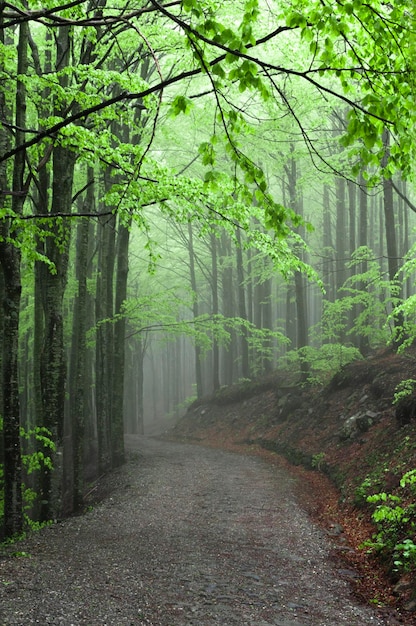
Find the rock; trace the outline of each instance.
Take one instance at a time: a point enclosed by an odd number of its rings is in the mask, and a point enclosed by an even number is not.
[[[341,440],[345,440],[354,438],[360,434],[367,432],[371,426],[379,420],[381,416],[381,413],[377,413],[370,410],[364,412],[360,412],[346,419],[343,425],[339,436]]]
[[[331,536],[338,536],[345,532],[344,531],[343,527],[338,523],[333,523],[328,531],[328,534]]]
[[[405,611],[411,612],[415,612],[416,610],[416,600],[412,600],[403,606],[405,607],[403,607]]]
[[[354,570],[348,569],[340,569],[338,570],[337,570],[340,576],[347,579],[352,580],[356,580],[362,578],[362,577],[359,573]]]
[[[407,579],[400,579],[396,585],[394,586],[393,591],[394,595],[400,596],[410,589],[412,588],[412,586],[411,582]]]

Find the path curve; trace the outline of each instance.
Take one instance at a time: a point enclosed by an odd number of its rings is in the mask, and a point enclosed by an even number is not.
[[[216,624],[223,626],[380,626],[389,624],[370,607],[360,606],[352,595],[348,582],[331,562],[329,539],[310,520],[297,501],[293,489],[293,479],[284,471],[256,458],[203,447],[129,436],[128,447],[135,451],[133,458],[118,474],[120,485],[116,493],[82,517],[74,518],[48,528],[13,546],[12,551],[29,555],[0,557],[0,626],[26,626],[34,624],[61,626],[208,626]]]

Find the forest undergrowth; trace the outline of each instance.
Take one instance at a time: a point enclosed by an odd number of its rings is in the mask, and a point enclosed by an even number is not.
[[[416,569],[416,500],[415,496],[416,440],[416,395],[412,382],[416,377],[416,352],[413,348],[399,355],[391,350],[383,350],[364,360],[352,362],[335,375],[328,383],[319,387],[297,386],[280,372],[275,373],[268,378],[223,389],[215,395],[194,403],[168,436],[177,439],[260,455],[272,463],[283,464],[299,477],[298,488],[299,497],[311,516],[335,538],[334,558],[340,560],[357,572],[353,582],[357,594],[364,600],[378,606],[395,607],[402,611],[403,623],[415,623],[416,597],[415,575]],[[403,380],[408,381],[405,393],[401,393]]]

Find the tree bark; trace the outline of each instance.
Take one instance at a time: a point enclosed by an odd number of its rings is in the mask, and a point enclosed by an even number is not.
[[[341,177],[337,177],[335,182],[336,186],[336,288],[337,292],[344,285],[346,278],[345,255],[346,257],[347,228],[345,194],[345,188],[346,186],[345,179]]]
[[[66,384],[66,357],[64,341],[64,324],[63,301],[67,280],[69,251],[71,232],[70,220],[63,218],[54,218],[51,229],[53,236],[48,237],[46,244],[46,252],[48,259],[54,264],[54,274],[50,271],[45,273],[45,283],[43,287],[43,301],[45,325],[44,340],[41,361],[41,377],[43,425],[50,430],[57,447],[57,452],[54,456],[54,471],[46,469],[43,473],[41,519],[46,520],[59,514],[62,505],[61,498],[62,469],[61,464],[64,429],[65,388]],[[59,214],[69,215],[71,213],[73,180],[76,155],[63,146],[57,145],[53,149],[52,161],[53,177],[50,215]],[[59,27],[57,39],[57,70],[67,66],[70,60],[71,30],[67,27]],[[67,85],[68,79],[64,75],[61,79],[62,88]],[[57,108],[56,115],[61,111]]]
[[[193,316],[195,320],[199,315],[199,307],[195,266],[195,261],[193,239],[193,231],[191,222],[189,220],[188,225],[188,250],[189,256],[190,278],[193,301]],[[196,339],[195,341],[195,374],[197,393],[197,397],[201,398],[203,394],[202,365],[201,367],[201,349]]]
[[[118,231],[115,306],[115,315],[119,316],[114,324],[113,373],[112,400],[112,431],[111,446],[112,466],[117,467],[124,463],[125,454],[124,449],[124,429],[123,422],[125,351],[125,344],[126,320],[122,309],[127,297],[128,258],[130,231],[130,222],[126,225],[120,224]]]
[[[302,273],[297,270],[294,275],[296,308],[296,348],[301,349],[307,346],[309,342],[308,329],[308,317],[306,291],[306,282]],[[297,188],[297,181],[299,176],[297,163],[294,157],[292,157],[286,169],[288,180],[288,190],[291,208],[299,215],[303,218],[303,204],[302,199]],[[308,376],[309,366],[305,359],[302,357],[300,362],[301,368],[301,381],[305,382]],[[303,251],[300,247],[296,252],[303,261]],[[304,238],[304,229],[299,227],[298,232]],[[295,150],[292,145],[292,152]]]
[[[395,224],[395,220],[393,196],[393,188],[392,179],[383,177],[383,200],[385,229],[388,263],[388,270],[390,282],[394,286],[396,298],[400,299],[402,295],[397,275],[399,270],[399,259]],[[394,314],[394,327],[399,333],[403,323],[403,314]],[[389,152],[390,138],[389,131],[386,130],[383,135],[383,141],[386,153],[385,163]],[[395,344],[398,345],[403,341],[403,337],[395,336]]]
[[[323,240],[322,238],[324,256],[323,265],[323,280],[326,291],[325,298],[330,301],[334,301],[335,297],[334,270],[334,261],[333,257],[334,247],[332,237],[332,224],[330,206],[330,191],[328,185],[325,183],[323,190]]]
[[[236,248],[237,268],[237,285],[238,307],[238,311],[239,317],[243,320],[247,320],[244,280],[244,272],[241,233],[238,227],[236,233],[237,244]],[[241,352],[241,374],[243,378],[250,378],[248,335],[247,327],[243,325],[240,332],[241,334],[240,348]]]
[[[218,270],[217,247],[217,239],[214,233],[211,233],[210,239],[211,243],[211,271],[212,289],[212,315],[217,316],[219,312],[218,281]],[[214,334],[213,340],[212,353],[212,372],[213,390],[217,391],[220,387],[219,350],[218,342]]]
[[[112,380],[113,348],[114,344],[112,319],[113,315],[113,285],[115,258],[115,228],[116,220],[115,216],[104,216],[98,220],[98,263],[96,285],[96,298],[95,302],[97,327],[96,336],[96,399],[99,469],[101,473],[111,468],[111,410],[112,406],[111,397]]]
[[[19,347],[19,329],[21,290],[21,254],[18,242],[19,233],[15,228],[11,229],[9,219],[0,224],[0,264],[2,269],[4,290],[3,308],[2,383],[3,389],[1,410],[3,419],[4,522],[3,535],[7,538],[22,532],[23,525],[22,494],[22,472],[20,430],[20,411],[18,369]],[[26,194],[24,190],[24,179],[26,156],[23,150],[15,155],[13,170],[13,182],[12,211],[15,216],[21,215]],[[26,127],[26,91],[24,81],[17,79],[15,105],[15,122],[16,126],[15,141],[16,147],[23,144],[25,139],[22,129]],[[22,23],[19,28],[17,76],[25,76],[28,68],[28,23]],[[0,176],[7,190],[7,170],[2,168]],[[6,109],[5,95],[1,94],[2,103]]]
[[[86,339],[87,321],[87,287],[88,253],[90,226],[88,218],[80,220],[77,225],[75,271],[78,287],[73,306],[72,336],[69,383],[69,410],[71,430],[72,472],[72,509],[77,512],[82,508],[84,488],[84,442],[86,407],[86,359],[87,343]],[[84,205],[80,211],[88,212],[93,211],[95,202],[94,187],[91,183],[88,188]],[[87,173],[87,180],[93,180],[94,174],[93,168],[89,167]]]
[[[230,240],[224,231],[221,236],[221,261],[222,295],[222,311],[225,318],[231,318],[235,316],[235,304],[233,278],[233,268],[231,262]],[[223,348],[222,366],[224,385],[232,385],[234,378],[235,337],[234,331],[230,331],[230,341],[228,345]]]

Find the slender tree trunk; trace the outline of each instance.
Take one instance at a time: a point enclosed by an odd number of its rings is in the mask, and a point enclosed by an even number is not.
[[[247,320],[245,296],[243,259],[241,233],[239,228],[236,228],[236,234],[237,244],[236,248],[237,266],[237,284],[238,306],[238,311],[239,317],[243,320]],[[243,378],[250,378],[248,339],[248,331],[246,326],[242,326],[241,331],[241,340],[240,344],[241,348],[241,374]]]
[[[111,442],[112,460],[112,466],[117,467],[124,463],[125,454],[124,449],[123,401],[124,397],[125,344],[126,320],[123,314],[123,309],[127,296],[128,258],[130,231],[130,223],[126,225],[119,225],[118,239],[116,279],[115,308],[115,313],[118,318],[114,325],[113,374],[112,403],[112,438]]]
[[[231,257],[230,242],[228,236],[223,231],[221,238],[222,296],[222,308],[224,317],[230,319],[235,316],[234,290],[233,287],[233,268],[231,262]],[[223,370],[223,379],[225,385],[231,385],[234,379],[235,336],[233,330],[229,333],[231,335],[229,344],[223,350],[222,366]]]
[[[308,318],[306,292],[306,284],[304,276],[300,271],[296,271],[294,276],[295,288],[296,310],[296,345],[297,349],[301,349],[307,346],[309,342],[308,331]],[[289,164],[286,168],[286,172],[288,177],[288,189],[291,208],[299,215],[303,218],[303,203],[301,198],[297,189],[297,181],[299,176],[297,163],[294,157],[292,157]],[[307,361],[301,357],[301,381],[304,382],[307,380],[309,368]],[[303,261],[303,250],[299,248],[296,252]],[[299,234],[304,238],[304,229],[299,228]],[[292,152],[295,147],[292,146]]]
[[[399,270],[399,258],[396,234],[393,195],[393,187],[391,178],[383,178],[383,198],[385,229],[388,263],[388,271],[391,284],[394,285],[396,298],[400,299],[402,294],[400,289],[397,275]],[[396,314],[394,317],[394,326],[397,331],[403,326],[403,314]],[[390,141],[390,136],[388,130],[383,133],[383,142],[388,156]],[[395,341],[396,345],[400,344],[403,338],[396,337]]]
[[[269,330],[272,330],[273,323],[272,322],[272,278],[267,278],[263,284],[262,309],[262,328]],[[264,344],[265,352],[265,357],[263,360],[263,369],[266,374],[271,372],[273,368],[272,353],[272,339],[266,339]]]
[[[193,241],[193,231],[191,222],[189,220],[188,225],[188,244],[190,275],[191,287],[193,294],[193,315],[195,320],[199,315],[199,307],[197,287],[195,268],[195,261]],[[197,393],[197,397],[201,398],[203,394],[202,365],[201,367],[201,349],[196,339],[195,344],[195,372]]]
[[[73,323],[70,370],[69,390],[70,388],[69,407],[70,421],[72,433],[71,441],[72,445],[72,490],[73,510],[79,511],[83,504],[84,482],[84,442],[86,407],[86,358],[87,344],[86,340],[87,320],[87,277],[90,224],[89,219],[85,218],[78,222],[77,227],[75,271],[78,288],[73,307]],[[81,211],[88,212],[94,210],[94,187],[91,183],[88,188],[84,206]],[[88,168],[87,178],[90,182],[94,177],[93,168]]]
[[[341,177],[337,177],[336,180],[336,286],[337,292],[344,285],[346,278],[346,270],[345,263],[347,235],[347,228],[345,196],[345,179]]]
[[[333,302],[335,298],[334,269],[334,262],[333,257],[334,247],[332,237],[332,224],[330,206],[330,191],[328,185],[325,183],[323,190],[323,246],[325,258],[323,262],[323,280],[326,290],[326,299]]]
[[[349,180],[347,183],[348,194],[349,208],[349,245],[350,255],[354,252],[357,246],[356,243],[356,196],[356,190],[357,184],[353,181]]]
[[[64,341],[64,320],[63,301],[67,280],[69,251],[71,232],[70,220],[53,215],[67,215],[71,214],[73,180],[76,155],[61,145],[56,145],[53,150],[52,161],[53,174],[51,208],[50,214],[53,219],[52,231],[54,236],[48,238],[46,245],[47,258],[54,264],[54,274],[50,271],[46,272],[43,296],[45,323],[44,340],[41,363],[41,376],[43,419],[43,425],[49,429],[57,446],[57,452],[54,456],[54,471],[45,470],[41,498],[42,504],[41,519],[45,520],[58,515],[62,507],[61,494],[63,466],[61,466],[64,429],[65,389],[66,383],[66,357]],[[57,39],[57,69],[60,70],[70,63],[71,29],[65,26],[59,28]],[[68,77],[62,76],[61,83],[64,89],[68,83]],[[56,114],[60,115],[60,109],[56,108]]]
[[[211,233],[211,251],[212,273],[212,315],[217,316],[219,312],[218,279],[218,270],[217,247],[217,239],[214,233]],[[219,351],[219,346],[216,337],[213,337],[212,358],[212,368],[213,390],[218,390],[220,386]]]
[[[141,336],[139,333],[135,343],[135,351],[137,367],[136,370],[136,384],[137,386],[136,391],[137,395],[136,418],[136,425],[138,434],[144,435],[144,356],[145,354],[143,346],[143,341]]]
[[[20,432],[20,412],[18,370],[19,346],[19,331],[21,288],[21,255],[17,240],[18,232],[10,227],[10,222],[5,220],[0,225],[0,264],[3,274],[4,293],[3,306],[3,327],[2,384],[3,388],[2,399],[3,435],[4,526],[3,533],[5,537],[10,537],[21,532],[23,527],[22,494],[22,474]],[[16,153],[13,170],[13,183],[12,212],[16,215],[22,214],[25,197],[24,184],[25,162],[25,151]],[[26,91],[24,81],[18,79],[16,88],[15,113],[15,144],[18,148],[25,140],[23,129],[26,127]],[[18,57],[17,76],[25,76],[28,68],[28,23],[22,23],[19,28]],[[0,172],[1,180],[7,190],[7,171],[3,167]],[[2,94],[2,104],[7,105]]]
[[[102,216],[99,220],[98,227],[99,245],[96,290],[96,321],[97,325],[96,338],[96,399],[99,471],[103,472],[109,469],[111,465],[111,410],[112,406],[111,397],[113,356],[112,352],[114,344],[113,331],[113,324],[109,321],[113,316],[113,280],[115,260],[115,217]]]
[[[368,246],[368,191],[366,182],[361,173],[360,180],[359,209],[359,246],[361,247]],[[359,348],[361,353],[364,354],[368,353],[369,349],[369,341],[367,336],[360,335],[359,340]],[[360,268],[361,274],[366,274],[368,267],[367,261],[362,261]],[[363,283],[359,283],[358,288],[362,290],[366,289],[366,285]],[[360,314],[360,309],[358,309],[356,314]]]

